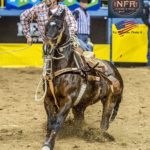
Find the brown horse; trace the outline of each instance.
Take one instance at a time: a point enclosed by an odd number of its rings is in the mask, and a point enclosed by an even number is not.
[[[62,9],[57,15],[53,15],[46,26],[46,30],[45,34],[51,46],[52,47],[47,49],[47,64],[48,68],[46,70],[46,80],[48,88],[46,96],[44,102],[45,108],[47,115],[47,133],[45,141],[42,150],[53,150],[56,136],[69,112],[71,108],[74,116],[75,121],[82,122],[84,119],[84,113],[87,107],[101,100],[103,107],[101,126],[102,131],[106,131],[109,127],[109,123],[114,120],[116,115],[122,98],[123,88],[123,81],[120,74],[114,65],[109,62],[105,61],[100,61],[108,67],[107,74],[99,71],[93,68],[87,68],[81,65],[81,62],[76,52],[75,43],[70,37],[67,25],[65,21],[65,13]],[[119,89],[116,93],[112,89],[112,83],[108,76],[110,76],[117,80],[119,84]]]

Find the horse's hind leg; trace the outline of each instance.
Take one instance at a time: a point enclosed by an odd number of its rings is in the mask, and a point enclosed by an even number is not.
[[[122,100],[122,93],[119,94],[115,96],[116,103],[114,107],[113,112],[110,119],[110,122],[112,122],[115,118],[117,114],[121,100]]]
[[[102,99],[103,109],[102,118],[101,123],[101,127],[102,131],[106,131],[109,127],[110,118],[115,105],[114,97],[112,93],[110,93],[107,98]]]

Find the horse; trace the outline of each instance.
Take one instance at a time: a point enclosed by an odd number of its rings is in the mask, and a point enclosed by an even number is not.
[[[47,117],[47,129],[46,138],[42,147],[42,150],[53,150],[54,148],[56,136],[58,132],[61,128],[67,116],[71,109],[73,113],[75,122],[83,123],[84,119],[84,113],[87,107],[100,101],[102,102],[103,109],[102,113],[102,117],[100,125],[102,132],[105,132],[109,127],[110,122],[114,120],[117,114],[122,97],[123,91],[123,80],[119,72],[115,66],[111,63],[107,61],[101,61],[106,65],[108,69],[107,74],[103,72],[96,70],[96,66],[92,67],[88,65],[86,67],[82,65],[80,56],[77,50],[79,46],[78,45],[76,39],[70,36],[68,26],[65,20],[65,12],[66,11],[62,10],[50,17],[50,18],[45,28],[45,35],[50,46],[47,49],[47,55],[46,66],[47,66],[45,79],[47,87],[46,95],[44,99],[44,106],[46,111]],[[116,93],[112,89],[112,85],[111,80],[107,77],[110,76],[117,80],[119,84],[119,89]]]

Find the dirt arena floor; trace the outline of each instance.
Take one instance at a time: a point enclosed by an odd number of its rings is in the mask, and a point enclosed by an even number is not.
[[[124,81],[125,86],[123,100],[121,104],[119,112],[117,117],[110,127],[106,135],[102,137],[99,130],[101,115],[101,111],[102,107],[100,102],[90,107],[86,110],[85,123],[84,127],[80,130],[75,128],[72,118],[72,114],[70,113],[64,125],[62,130],[59,134],[56,141],[55,150],[150,150],[150,69],[143,67],[136,68],[119,68]],[[44,140],[45,134],[46,116],[42,102],[35,102],[34,100],[35,90],[40,79],[41,75],[41,69],[29,68],[24,68],[20,69],[0,69],[0,150],[40,150],[42,143]]]

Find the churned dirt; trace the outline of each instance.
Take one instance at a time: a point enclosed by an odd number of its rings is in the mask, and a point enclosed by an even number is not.
[[[70,113],[63,127],[56,140],[55,150],[150,150],[150,69],[144,67],[140,67],[136,68],[118,68],[124,80],[124,86],[125,84],[123,100],[120,107],[118,115],[114,122],[110,126],[106,134],[102,136],[99,128],[100,124],[102,106],[100,102],[96,104],[91,106],[86,110],[85,119],[85,124],[83,128],[77,129],[73,123],[72,114]],[[7,69],[1,68],[0,71],[0,150],[40,150],[45,137],[46,115],[45,110],[44,112],[43,102],[35,102],[34,97],[36,88],[41,76],[41,69],[37,68]]]

